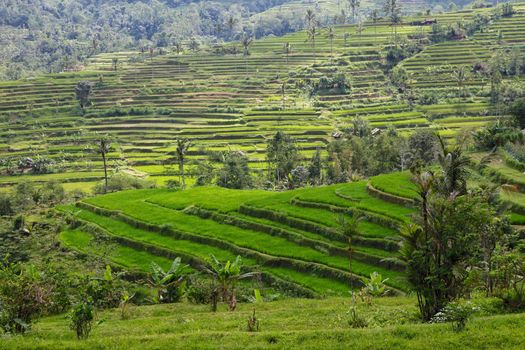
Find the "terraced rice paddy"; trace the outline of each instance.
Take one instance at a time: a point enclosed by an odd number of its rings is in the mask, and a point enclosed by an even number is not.
[[[17,176],[2,178],[0,185],[5,186],[27,180],[39,182],[55,179],[69,183],[67,188],[87,190],[102,177],[102,162],[90,148],[99,133],[109,134],[115,140],[110,159],[110,168],[128,167],[148,175],[162,186],[167,180],[178,178],[178,169],[172,166],[175,156],[174,139],[182,137],[193,139],[195,146],[190,152],[187,170],[190,176],[194,173],[195,162],[206,158],[209,151],[240,150],[247,154],[254,169],[265,170],[266,140],[278,130],[284,130],[296,138],[305,159],[332,140],[332,134],[357,116],[368,119],[372,127],[386,128],[392,124],[406,134],[417,128],[434,128],[446,137],[452,137],[461,130],[478,127],[493,119],[495,114],[485,97],[476,95],[464,101],[453,100],[437,105],[412,107],[401,102],[399,94],[389,81],[384,70],[384,51],[391,43],[392,29],[387,22],[367,23],[360,34],[355,25],[335,26],[335,39],[330,40],[323,28],[313,46],[305,32],[257,40],[250,49],[251,56],[215,54],[213,47],[178,55],[167,50],[153,54],[136,52],[107,53],[91,58],[83,71],[48,75],[22,81],[0,83],[0,157],[15,159],[38,155],[52,158],[56,163],[54,174]],[[448,71],[432,75],[428,69],[438,65],[452,69],[458,65],[471,65],[476,60],[486,58],[493,49],[521,45],[525,40],[523,27],[525,6],[515,5],[517,15],[495,21],[484,31],[467,40],[447,42],[428,46],[419,54],[401,64],[410,72],[416,89],[442,89],[453,85]],[[301,80],[329,76],[339,70],[351,77],[352,87],[348,93],[321,95],[310,101],[297,86]],[[74,88],[79,80],[89,80],[96,84],[91,97],[92,105],[82,117],[74,96]],[[437,16],[438,23],[445,24],[471,18],[475,13],[489,10],[468,10]],[[421,27],[407,24],[414,18],[408,18],[396,29],[401,38],[430,30],[429,26]],[[282,48],[285,42],[292,44],[292,52],[287,55]],[[482,84],[476,77],[467,83],[474,88]],[[114,72],[112,61],[118,57],[118,70]],[[501,32],[505,38],[503,42],[494,37]]]
[[[283,286],[302,295],[345,295],[351,287],[360,285],[360,278],[376,271],[388,279],[388,285],[397,292],[407,290],[401,266],[382,259],[396,255],[398,238],[397,228],[411,216],[412,208],[383,201],[368,194],[365,181],[348,184],[302,189],[280,193],[260,191],[242,191],[208,187],[193,188],[185,191],[161,190],[140,190],[110,194],[85,200],[74,206],[59,207],[62,212],[70,212],[87,225],[75,230],[67,230],[61,234],[61,243],[69,248],[91,255],[101,255],[97,241],[104,237],[104,246],[114,247],[106,252],[114,264],[138,271],[147,271],[152,260],[164,265],[169,264],[169,260],[179,255],[196,269],[200,269],[211,254],[222,260],[231,259],[241,254],[249,268],[260,271],[271,285]],[[366,217],[358,226],[359,235],[354,238],[352,268],[350,272],[346,238],[340,232],[338,218],[342,215],[348,218],[358,213]]]

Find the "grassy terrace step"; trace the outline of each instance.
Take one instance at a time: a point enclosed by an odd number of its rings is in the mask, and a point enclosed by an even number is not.
[[[317,269],[324,271],[332,278],[347,280],[345,276],[348,263],[347,258],[342,256],[330,256],[324,252],[294,243],[286,239],[253,229],[242,229],[238,227],[204,219],[183,213],[179,209],[186,208],[190,201],[186,200],[177,201],[167,204],[171,209],[150,203],[151,200],[160,201],[155,196],[155,192],[159,192],[160,197],[167,197],[169,192],[165,191],[138,191],[104,196],[87,200],[88,203],[111,210],[119,210],[126,215],[126,221],[139,226],[143,223],[147,229],[157,232],[161,232],[161,225],[168,231],[181,232],[200,240],[206,240],[206,244],[217,245],[230,250],[260,259],[284,261],[291,266],[298,264],[300,269],[304,270],[301,264],[314,264]],[[364,275],[376,270],[397,280],[400,276],[392,271],[373,265],[382,265],[378,250],[371,249],[367,251],[366,244],[356,240],[356,244],[360,247],[361,260],[368,260],[366,264],[355,260],[353,272]],[[227,195],[222,205],[212,205],[209,209],[216,210],[218,206],[226,212],[236,210],[241,202],[231,194],[232,203],[228,205]],[[194,197],[189,190],[179,194],[183,198]],[[254,191],[255,195],[263,195],[264,191]],[[392,286],[401,286],[398,281],[393,281]],[[243,191],[231,191],[234,192],[243,193]],[[384,256],[392,256],[385,253]]]
[[[299,245],[306,246],[330,255],[348,257],[348,250],[324,241],[315,239],[308,238],[298,233],[283,229],[277,228],[271,225],[266,225],[237,217],[213,212],[196,207],[189,207],[184,210],[185,213],[198,216],[204,219],[211,219],[220,223],[224,223],[246,229],[251,229],[266,233],[273,236],[282,237]],[[401,271],[405,268],[398,264],[383,261],[384,257],[392,256],[392,255],[378,249],[368,248],[363,248],[359,246],[354,246],[354,258],[358,261],[368,264]]]
[[[116,251],[112,252],[111,257],[112,261],[126,266],[135,267],[146,272],[150,271],[150,262],[154,261],[170,265],[172,260],[176,257],[180,257],[196,269],[202,269],[211,253],[221,260],[230,260],[235,259],[235,254],[227,250],[212,246],[182,239],[175,239],[165,235],[159,235],[152,232],[140,229],[119,220],[99,215],[87,210],[76,211],[78,218],[86,222],[96,225],[96,230],[112,238],[117,244]],[[272,282],[295,291],[302,295],[309,296],[315,296],[308,289],[314,290],[318,295],[335,294],[342,294],[348,291],[349,285],[336,280],[319,276],[315,272],[307,274],[284,267],[263,266],[259,267],[254,259],[244,258],[244,263],[256,270],[262,268],[262,273],[269,273],[267,277]],[[61,235],[62,242],[66,245],[91,254],[97,254],[88,246],[93,237],[82,231],[66,231]],[[288,284],[284,283],[279,279],[288,280]],[[271,275],[277,276],[276,280]],[[62,208],[63,211],[69,208]]]
[[[388,174],[384,174],[377,176],[371,178],[370,183],[373,187],[381,191],[401,198],[407,199],[412,201],[418,198],[416,185],[411,181],[412,175],[407,171],[403,172],[399,172]]]
[[[116,216],[121,220],[138,228],[144,229],[179,239],[185,239],[227,250],[237,254],[257,260],[259,264],[265,266],[290,268],[305,273],[314,271],[324,277],[347,283],[349,279],[354,278],[346,272],[344,270],[348,264],[347,259],[327,256],[297,245],[293,248],[287,243],[282,244],[292,250],[294,254],[284,252],[284,257],[276,256],[260,252],[256,246],[253,250],[242,245],[243,241],[238,245],[219,238],[221,232],[215,231],[210,234],[201,234],[189,231],[179,231],[176,229],[172,229],[165,225],[161,226],[146,223],[115,212],[99,209],[85,205],[81,206],[99,213]],[[395,287],[403,285],[399,283],[399,275],[391,271],[385,270],[381,268],[374,268],[356,261],[354,264],[354,272],[366,275],[374,271],[382,272],[386,276],[392,276],[395,280],[390,284]],[[237,231],[235,227],[230,226],[227,230],[229,233]],[[267,240],[271,242],[272,237],[275,245],[275,237],[267,236]],[[315,261],[315,254],[322,263],[310,262]],[[282,254],[284,249],[280,246]]]

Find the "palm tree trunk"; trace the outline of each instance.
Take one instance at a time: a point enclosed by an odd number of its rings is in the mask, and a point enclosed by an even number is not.
[[[180,168],[181,174],[181,183],[182,189],[185,189],[186,185],[185,184],[185,180],[184,163],[184,158],[181,158],[180,164],[181,170]]]
[[[108,187],[108,182],[107,167],[107,163],[106,156],[105,152],[102,152],[103,164],[104,168],[105,190],[104,188],[105,193],[107,193]]]

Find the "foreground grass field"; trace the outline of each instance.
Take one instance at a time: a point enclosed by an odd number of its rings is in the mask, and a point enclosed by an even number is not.
[[[259,304],[241,304],[237,312],[222,311],[211,313],[208,306],[198,306],[185,304],[139,307],[132,309],[131,319],[121,320],[119,310],[103,312],[97,317],[104,322],[94,328],[91,338],[79,342],[68,328],[68,320],[63,316],[47,318],[36,324],[33,330],[24,336],[2,338],[0,348],[7,349],[222,349],[522,349],[525,342],[525,314],[502,315],[486,317],[481,315],[474,318],[463,332],[454,332],[450,324],[418,324],[416,320],[416,298],[387,298],[375,299],[371,307],[359,303],[358,312],[367,319],[369,326],[363,329],[353,329],[348,325],[350,298],[333,298],[322,300],[291,299]],[[247,320],[255,308],[260,324],[260,331],[251,333],[247,331]]]

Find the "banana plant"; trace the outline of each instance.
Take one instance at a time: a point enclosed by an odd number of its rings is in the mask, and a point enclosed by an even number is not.
[[[235,293],[236,286],[238,281],[244,279],[249,278],[257,274],[254,272],[250,272],[242,273],[242,260],[239,255],[233,262],[229,260],[224,263],[220,261],[213,255],[211,255],[206,268],[205,271],[211,275],[217,283],[223,300],[228,302],[230,312],[236,309],[237,300]]]
[[[157,289],[157,301],[160,303],[178,302],[182,296],[186,284],[186,280],[189,272],[189,265],[182,264],[181,258],[177,257],[173,262],[169,270],[164,271],[164,269],[154,262],[151,263],[151,271],[152,269],[150,284]]]

